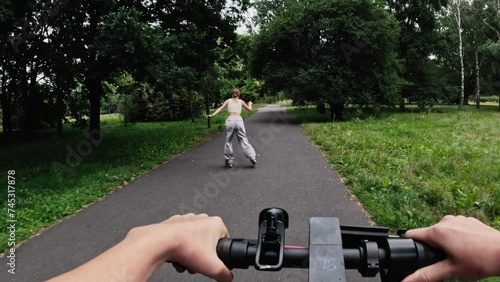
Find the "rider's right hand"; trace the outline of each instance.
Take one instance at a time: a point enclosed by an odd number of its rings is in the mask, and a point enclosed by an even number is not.
[[[447,253],[447,258],[444,260],[419,270],[404,279],[403,282],[420,282],[437,281],[449,278],[456,278],[470,280],[475,280],[500,275],[500,231],[486,225],[475,218],[460,216],[445,216],[440,222],[430,227],[423,228],[406,231],[405,236],[423,242],[443,250]]]
[[[221,282],[229,282],[233,280],[233,274],[223,263],[218,257],[216,251],[216,247],[219,239],[229,237],[228,231],[220,217],[210,217],[205,214],[195,215],[191,213],[186,215],[176,215],[161,223],[168,226],[166,232],[174,236],[170,242],[177,242],[168,254],[167,261],[173,261],[175,269],[179,272],[183,272],[187,270],[191,273],[199,273]]]

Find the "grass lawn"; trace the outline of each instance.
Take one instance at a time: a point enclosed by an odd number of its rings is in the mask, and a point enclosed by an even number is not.
[[[7,172],[15,169],[15,206],[10,206],[15,209],[16,229],[16,242],[20,242],[57,221],[72,214],[144,173],[223,130],[225,115],[221,114],[212,119],[211,129],[207,129],[207,121],[203,118],[197,119],[195,123],[190,121],[147,123],[135,123],[124,126],[117,115],[102,116],[101,123],[102,133],[102,142],[94,144],[89,143],[84,131],[65,126],[63,137],[58,137],[53,129],[38,132],[27,140],[21,140],[16,144],[0,146],[0,154],[3,160],[0,164],[0,183],[7,183]],[[0,194],[0,222],[7,223],[7,189],[3,189],[4,192]],[[0,232],[0,252],[7,250],[9,232],[5,227]],[[243,116],[248,116],[250,112],[244,111]]]
[[[500,113],[497,105],[485,105],[479,110],[469,106],[459,113],[456,106],[436,106],[428,113],[421,113],[415,108],[409,108],[410,113],[387,113],[378,118],[356,119],[346,122],[328,122],[329,112],[325,115],[318,114],[315,109],[288,109],[302,123],[302,128],[310,138],[324,153],[335,169],[339,171],[352,191],[361,201],[378,225],[387,226],[391,228],[406,227],[412,228],[432,224],[447,214],[463,214],[476,217],[500,229]]]

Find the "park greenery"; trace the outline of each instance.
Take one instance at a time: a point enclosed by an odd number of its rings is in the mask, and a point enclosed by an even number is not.
[[[499,148],[500,74],[500,0],[232,0],[128,1],[106,0],[0,0],[0,111],[2,127],[0,136],[1,172],[15,168],[21,174],[17,206],[22,222],[18,236],[24,239],[112,191],[117,187],[213,135],[222,129],[222,118],[214,119],[212,128],[206,129],[205,113],[221,104],[234,87],[240,87],[245,100],[268,102],[287,98],[296,108],[292,113],[344,177],[348,185],[378,223],[394,227],[427,225],[444,213],[472,214],[500,228]],[[67,164],[68,150],[83,140],[97,142],[102,141],[83,162]],[[234,32],[243,20],[249,24],[245,35]],[[6,210],[6,193],[0,194],[0,210]],[[1,230],[0,244],[5,243],[6,230]],[[6,212],[1,213],[0,218],[5,223]],[[6,175],[0,175],[0,181],[6,182]],[[251,19],[246,12],[255,10]]]
[[[397,228],[403,224],[409,228],[431,225],[436,222],[445,214],[464,214],[476,217],[500,229],[500,160],[496,157],[500,150],[500,129],[498,122],[500,115],[492,104],[479,110],[470,106],[460,113],[450,106],[436,106],[431,113],[423,113],[410,108],[408,114],[386,112],[377,118],[372,117],[354,118],[347,122],[331,123],[325,115],[319,115],[313,108],[297,108],[289,111],[301,122],[304,130],[323,152],[332,165],[343,177],[344,181],[363,204],[377,224]]]

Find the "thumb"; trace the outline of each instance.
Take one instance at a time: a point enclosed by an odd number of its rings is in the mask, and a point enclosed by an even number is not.
[[[453,267],[449,259],[444,260],[426,267],[419,269],[412,274],[406,277],[402,282],[421,282],[440,281],[453,276]]]

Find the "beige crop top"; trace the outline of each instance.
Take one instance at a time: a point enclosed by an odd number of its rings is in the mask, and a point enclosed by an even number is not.
[[[239,100],[234,101],[234,99],[229,99],[227,104],[228,112],[230,113],[234,112],[235,113],[241,113],[242,109],[242,100],[238,99]]]

